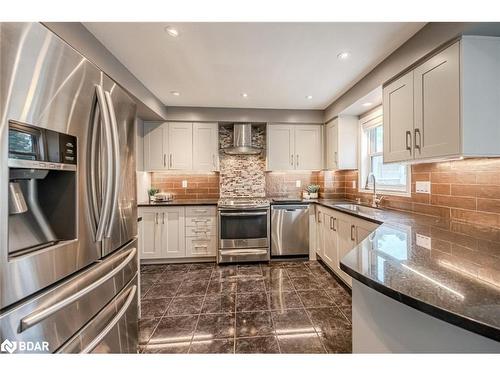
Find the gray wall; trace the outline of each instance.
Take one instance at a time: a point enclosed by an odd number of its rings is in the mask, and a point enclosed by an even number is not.
[[[483,35],[500,36],[500,23],[449,23],[439,22],[437,23],[430,23],[425,26],[406,42],[359,81],[345,93],[326,108],[324,115],[324,121],[327,122],[356,101],[361,98],[417,61],[444,43],[460,35]]]
[[[323,110],[290,110],[268,109],[251,109],[229,108],[195,107],[167,107],[167,119],[171,121],[195,121],[218,122],[255,122],[278,123],[298,123],[323,124]]]
[[[151,120],[160,120],[166,118],[166,108],[160,100],[152,93],[91,33],[79,22],[45,22],[43,24],[78,51],[97,66],[125,89],[136,99],[138,107],[138,116],[144,119]]]

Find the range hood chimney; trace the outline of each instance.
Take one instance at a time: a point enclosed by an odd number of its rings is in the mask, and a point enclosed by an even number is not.
[[[252,146],[252,131],[251,133],[252,125],[249,123],[245,123],[243,124],[234,124],[233,147],[231,147],[224,149],[224,153],[231,155],[256,155],[262,152],[262,149]]]

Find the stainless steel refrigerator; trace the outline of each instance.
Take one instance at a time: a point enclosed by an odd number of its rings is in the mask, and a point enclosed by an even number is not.
[[[125,91],[97,67],[54,34],[39,23],[0,23],[0,218],[0,341],[3,351],[22,352],[137,352],[137,300],[138,286],[137,215],[134,148],[135,104]]]

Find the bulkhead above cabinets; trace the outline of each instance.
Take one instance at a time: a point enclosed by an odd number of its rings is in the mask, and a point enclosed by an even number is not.
[[[500,37],[463,36],[460,40],[452,42],[394,80],[385,85],[383,89],[384,137],[384,162],[412,162],[450,159],[462,157],[491,157],[500,156],[500,90],[500,74],[498,74],[500,63]]]
[[[144,122],[143,142],[144,158],[144,171],[151,171],[182,170],[187,171],[217,171],[219,166],[218,159],[218,123],[210,123],[173,122]]]

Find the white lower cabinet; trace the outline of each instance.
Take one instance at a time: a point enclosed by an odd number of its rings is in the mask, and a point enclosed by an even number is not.
[[[139,226],[140,259],[163,259],[211,257],[216,257],[216,235],[215,218],[216,212],[215,207],[197,206],[178,206],[174,207],[139,207],[139,214],[142,218]]]
[[[329,208],[322,207],[318,209],[317,218],[317,253],[328,267],[333,271],[349,285],[352,285],[352,278],[340,269],[340,261],[344,256],[378,227],[378,224],[354,217]]]

